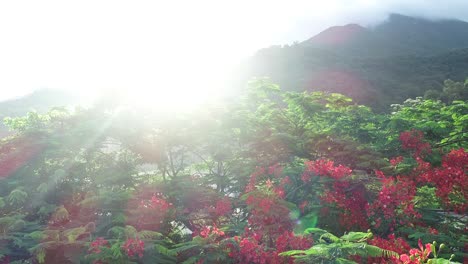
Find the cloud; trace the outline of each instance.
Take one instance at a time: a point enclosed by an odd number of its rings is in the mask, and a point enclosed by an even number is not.
[[[366,26],[372,26],[382,22],[388,18],[389,14],[394,13],[436,20],[443,19],[456,19],[468,21],[468,1],[462,0],[447,0],[443,1],[435,0],[358,0],[354,1],[340,0],[327,0],[323,6],[319,5],[321,1],[292,1],[290,6],[294,6],[289,17],[295,17],[293,25],[287,29],[287,33],[282,37],[290,41],[295,40],[301,41],[309,38],[315,34],[328,27],[336,25],[342,25],[350,23],[357,23]]]

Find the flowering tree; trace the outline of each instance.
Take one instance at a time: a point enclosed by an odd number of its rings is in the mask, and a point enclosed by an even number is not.
[[[353,104],[350,99],[338,94],[316,93],[283,93],[273,84],[263,80],[249,88],[248,95],[235,103],[169,117],[162,117],[152,111],[137,113],[130,109],[96,108],[71,112],[56,109],[46,114],[34,114],[5,121],[17,133],[0,143],[0,264],[27,261],[37,263],[286,263],[318,260],[365,263],[424,263],[436,258],[441,264],[455,254],[451,261],[462,261],[468,242],[465,216],[468,203],[468,157],[463,140],[466,130],[467,103],[455,102],[451,105],[417,99],[402,105],[392,114],[375,114],[369,108]],[[436,251],[429,243],[435,240],[445,243],[445,249]],[[436,109],[443,109],[440,115],[435,114]]]

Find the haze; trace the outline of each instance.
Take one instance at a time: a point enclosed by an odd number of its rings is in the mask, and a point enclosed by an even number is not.
[[[235,64],[260,48],[278,44],[288,44],[306,39],[330,26],[351,23],[359,23],[366,26],[375,24],[385,19],[390,12],[436,19],[449,18],[468,20],[468,1],[355,1],[336,0],[320,1],[217,1],[201,0],[192,1],[0,1],[0,100],[20,96],[40,88],[56,88],[91,93],[111,89],[125,90],[162,101],[178,100],[182,102],[201,100],[220,93],[224,77]]]

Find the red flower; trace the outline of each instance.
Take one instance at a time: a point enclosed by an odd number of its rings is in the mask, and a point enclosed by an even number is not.
[[[101,251],[100,247],[107,246],[109,244],[107,240],[106,241],[103,237],[99,237],[94,240],[94,241],[90,243],[90,247],[89,251],[93,253],[99,254]]]
[[[402,144],[403,149],[412,150],[414,151],[414,156],[419,156],[422,154],[426,154],[431,152],[430,144],[423,142],[423,132],[421,131],[416,130],[412,129],[414,130],[402,132],[400,135],[400,140]]]
[[[141,240],[137,238],[134,239],[130,238],[126,240],[126,241],[122,247],[123,249],[129,257],[133,257],[133,256],[137,255],[141,258],[143,256],[144,250],[144,242]]]
[[[392,166],[396,166],[403,161],[403,157],[401,156],[397,156],[399,157],[396,157],[392,159],[390,159],[390,162]]]
[[[408,255],[404,254],[403,254],[401,255],[400,256],[400,260],[404,262],[405,263],[409,263],[411,261]]]
[[[226,197],[218,201],[217,202],[215,207],[216,215],[220,216],[225,215],[231,211],[232,209],[230,200]]]
[[[306,167],[306,173],[310,173],[312,172],[317,175],[322,176],[330,177],[336,179],[340,179],[344,177],[352,175],[352,170],[348,167],[341,165],[335,166],[333,161],[327,160],[323,160],[309,161],[305,163]],[[305,176],[304,173],[302,177],[305,182],[304,178],[310,180],[310,176]]]
[[[210,227],[206,226],[202,228],[199,235],[204,238],[206,238],[210,236],[211,235],[220,236],[224,236],[225,234],[224,232],[216,227]]]

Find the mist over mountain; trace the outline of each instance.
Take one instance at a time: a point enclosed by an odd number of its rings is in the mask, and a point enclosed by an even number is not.
[[[258,51],[244,67],[243,80],[254,77],[269,76],[284,89],[297,91],[304,90],[323,90],[342,93],[352,97],[358,102],[382,110],[391,103],[399,103],[410,97],[423,96],[426,90],[441,90],[444,80],[449,79],[460,81],[468,77],[468,23],[460,20],[431,20],[392,14],[386,21],[373,27],[368,28],[355,24],[331,27],[304,41],[290,46],[274,46]]]
[[[410,97],[423,96],[427,90],[440,91],[446,78],[462,82],[468,75],[468,23],[460,20],[432,20],[393,14],[383,22],[370,28],[355,24],[330,27],[304,41],[291,45],[277,46],[261,49],[241,66],[241,71],[237,73],[232,85],[239,90],[250,78],[268,76],[285,90],[296,91],[311,91],[320,90],[342,93],[353,98],[356,102],[371,106],[378,110],[387,110],[390,103],[400,103]],[[43,112],[54,106],[63,106],[76,104],[80,101],[75,94],[61,90],[42,89],[23,97],[0,102],[0,119],[9,116],[21,116],[32,110]]]
[[[303,42],[302,44],[317,48],[331,49],[337,52],[352,56],[368,56],[431,55],[456,49],[468,47],[468,23],[460,20],[440,20],[436,21],[406,16],[398,14],[391,14],[386,21],[371,28],[366,28],[356,24],[350,24],[343,26],[337,26],[331,27]]]

